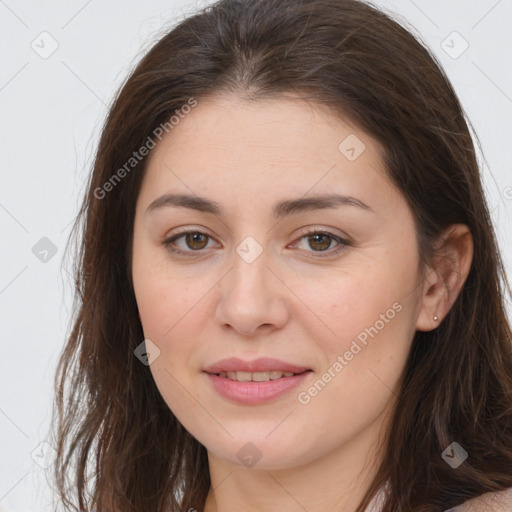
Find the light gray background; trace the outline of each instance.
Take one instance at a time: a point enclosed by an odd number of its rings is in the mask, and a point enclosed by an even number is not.
[[[0,72],[1,165],[0,182],[0,227],[1,231],[0,302],[2,332],[0,366],[0,510],[12,512],[50,511],[50,492],[36,455],[42,451],[51,462],[51,449],[43,444],[49,427],[55,366],[66,337],[71,310],[72,289],[67,272],[70,263],[61,259],[91,165],[100,129],[113,94],[129,70],[175,19],[207,3],[156,0],[115,2],[111,0],[24,2],[13,0],[0,0],[0,45],[2,49]],[[511,172],[512,114],[512,0],[395,0],[375,3],[399,14],[437,54],[481,140],[488,166],[482,165],[487,193],[507,269],[511,274],[512,178]],[[34,255],[32,249],[45,236],[58,248],[55,256]],[[56,51],[48,57],[53,44],[58,44]],[[469,47],[459,57],[466,40]]]

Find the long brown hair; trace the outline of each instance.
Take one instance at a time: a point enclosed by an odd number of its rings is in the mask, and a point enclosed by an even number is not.
[[[160,125],[170,132],[169,119],[193,98],[199,102],[213,94],[230,93],[254,101],[295,92],[346,116],[381,143],[388,175],[406,199],[415,218],[422,265],[433,261],[433,240],[451,222],[469,226],[475,244],[471,269],[457,300],[437,330],[416,333],[401,381],[399,399],[389,428],[383,461],[357,512],[362,512],[382,485],[390,484],[383,512],[421,512],[445,510],[475,496],[512,487],[512,336],[504,305],[504,293],[510,292],[483,191],[469,123],[452,88],[435,57],[401,25],[371,5],[357,0],[222,0],[181,21],[148,51],[122,86],[111,107],[103,129],[87,191],[71,235],[80,236],[75,257],[75,306],[72,328],[58,364],[53,427],[57,456],[52,475],[66,510],[126,512],[202,511],[210,484],[206,449],[181,426],[159,393],[149,370],[133,354],[144,338],[132,285],[131,262],[134,209],[148,157],[132,160],[134,152],[156,138]],[[467,460],[455,471],[442,459],[441,452],[455,440],[470,454]]]

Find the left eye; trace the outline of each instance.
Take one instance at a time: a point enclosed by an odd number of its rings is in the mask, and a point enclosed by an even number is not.
[[[163,241],[162,243],[170,252],[192,257],[192,253],[196,253],[200,252],[207,247],[209,239],[213,239],[210,235],[197,231],[190,231],[175,235],[170,238]],[[344,247],[351,244],[347,241],[331,233],[322,231],[310,231],[303,234],[297,241],[307,240],[306,243],[314,250],[305,252],[336,254],[341,251]],[[184,239],[185,243],[185,247],[177,247],[176,241]],[[327,251],[331,246],[333,239],[338,245],[332,250]]]
[[[331,242],[336,239],[341,240],[333,235],[328,233],[320,232],[313,232],[303,236],[298,240],[302,240],[306,239],[309,246],[315,249],[315,252],[323,252],[331,246]]]

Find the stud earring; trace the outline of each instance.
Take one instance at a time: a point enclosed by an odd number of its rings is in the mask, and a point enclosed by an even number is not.
[[[438,321],[438,317],[436,315],[435,317],[434,315],[433,320],[437,322]]]

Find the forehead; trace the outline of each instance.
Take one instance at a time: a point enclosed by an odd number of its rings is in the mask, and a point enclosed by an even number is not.
[[[196,106],[180,118],[178,122],[164,138],[154,153],[161,153],[167,147],[178,146],[215,148],[215,155],[220,153],[232,159],[243,159],[248,150],[254,149],[263,160],[272,155],[281,157],[285,160],[301,160],[304,156],[319,158],[319,151],[310,151],[316,147],[324,149],[330,148],[324,158],[332,160],[339,151],[339,143],[352,135],[351,141],[357,142],[359,152],[365,144],[369,152],[379,152],[380,148],[376,141],[352,123],[348,116],[338,117],[324,105],[302,99],[297,96],[290,95],[271,99],[255,100],[245,100],[235,96],[214,96],[198,101]]]
[[[218,96],[198,101],[188,114],[182,115],[179,121],[152,151],[147,166],[140,196],[148,205],[157,194],[166,192],[170,188],[206,196],[229,199],[230,195],[252,200],[315,193],[337,192],[352,195],[368,193],[368,188],[379,189],[382,196],[392,192],[385,188],[388,179],[381,159],[382,149],[376,141],[350,121],[334,114],[324,106],[292,96],[254,101],[247,101],[234,96]]]

